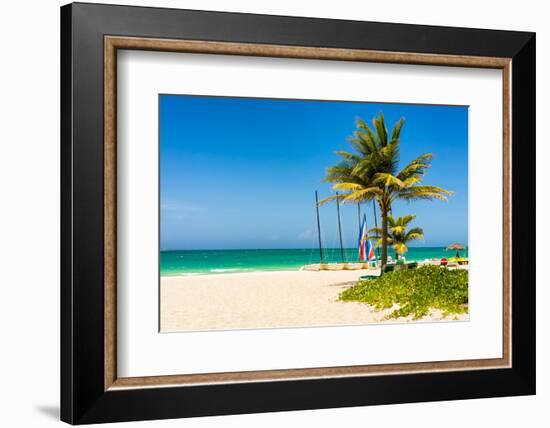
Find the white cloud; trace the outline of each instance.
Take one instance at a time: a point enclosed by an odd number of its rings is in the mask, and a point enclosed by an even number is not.
[[[303,240],[307,240],[311,239],[312,235],[313,235],[311,229],[307,229],[302,232],[298,234],[298,239]]]

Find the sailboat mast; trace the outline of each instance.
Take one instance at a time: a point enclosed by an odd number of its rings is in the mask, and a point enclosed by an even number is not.
[[[377,221],[376,212],[375,202],[373,198],[373,208],[374,218],[375,228],[378,229]],[[377,246],[377,250],[378,258],[380,258],[380,246]]]
[[[320,218],[319,213],[319,208],[318,193],[316,189],[315,194],[315,199],[316,205],[315,203],[316,211],[317,224],[318,230],[318,239],[319,247],[320,259],[320,263],[323,263],[324,258],[323,256],[323,252],[321,236]]]
[[[341,259],[343,263],[344,261],[344,252],[343,248],[342,231],[340,214],[339,195],[337,191],[336,193],[336,197],[337,213],[338,221],[339,237],[340,245]]]

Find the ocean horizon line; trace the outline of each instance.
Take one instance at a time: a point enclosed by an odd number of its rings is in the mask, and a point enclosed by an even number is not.
[[[160,268],[161,276],[188,275],[247,272],[258,271],[299,270],[302,266],[320,263],[321,256],[318,248],[292,249],[229,249],[221,250],[217,249],[203,250],[169,250],[160,252]],[[447,250],[446,246],[435,246],[433,247],[410,247],[405,256],[407,260],[415,261],[454,256],[454,251]],[[327,263],[359,262],[358,249],[354,247],[342,249],[338,248],[323,248],[323,261]],[[468,247],[461,251],[461,255],[467,257]],[[387,254],[391,257],[396,257],[392,248]]]
[[[319,251],[319,247],[282,247],[278,248],[209,248],[179,249],[161,249],[160,252],[164,252],[203,251],[294,251],[298,250],[313,251]],[[414,249],[441,248],[446,248],[448,245],[426,245],[424,246],[408,246],[409,250]],[[340,250],[340,247],[321,247],[325,250]],[[359,250],[354,246],[352,247],[344,247],[341,249],[348,250]],[[392,251],[390,246],[387,251]],[[466,250],[469,245],[465,245]]]

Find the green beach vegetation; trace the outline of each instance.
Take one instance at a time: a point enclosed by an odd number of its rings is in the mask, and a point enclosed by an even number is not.
[[[415,240],[420,240],[424,238],[423,228],[415,227],[407,230],[408,225],[417,217],[413,215],[407,215],[395,218],[389,214],[388,219],[388,232],[387,243],[393,247],[396,257],[404,255],[408,250],[408,243]],[[370,235],[369,238],[376,240],[375,246],[381,245],[382,229],[374,227],[369,230]]]
[[[430,308],[440,309],[444,315],[466,313],[468,312],[468,270],[450,270],[436,266],[425,266],[414,269],[403,269],[394,271],[373,279],[360,281],[354,286],[342,292],[339,296],[340,301],[356,301],[370,304],[377,310],[391,308],[395,303],[400,307],[392,311],[386,318],[397,318],[412,315],[414,320],[429,315]]]
[[[440,187],[432,185],[423,185],[421,181],[426,171],[430,166],[433,155],[429,153],[421,154],[399,170],[399,151],[401,142],[400,137],[404,122],[403,117],[394,125],[390,134],[386,126],[383,114],[381,113],[372,120],[372,128],[362,119],[357,120],[355,133],[348,140],[354,152],[340,151],[336,153],[342,158],[338,163],[327,170],[324,180],[333,184],[333,190],[343,193],[322,200],[321,204],[337,199],[344,203],[359,203],[374,200],[379,204],[381,218],[380,241],[382,251],[381,258],[382,270],[387,263],[388,247],[388,233],[389,217],[393,201],[398,199],[410,201],[419,200],[446,200],[451,192]]]

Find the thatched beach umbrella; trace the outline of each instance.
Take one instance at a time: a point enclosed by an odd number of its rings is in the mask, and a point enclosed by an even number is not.
[[[452,243],[454,244],[450,244],[447,248],[447,250],[456,250],[456,258],[460,258],[459,250],[464,250],[465,248],[465,246],[461,244],[457,243]]]

